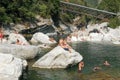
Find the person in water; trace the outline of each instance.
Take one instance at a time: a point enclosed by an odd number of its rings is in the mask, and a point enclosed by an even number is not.
[[[78,67],[78,71],[81,72],[81,71],[84,66],[84,62],[82,60],[80,63],[79,61]]]
[[[66,39],[60,39],[59,42],[58,46],[59,45],[60,46],[65,50],[70,52],[71,54],[71,49],[70,51],[71,48],[67,43],[65,40]]]
[[[103,64],[106,66],[110,66],[109,62],[107,61],[106,60]]]
[[[95,66],[93,69],[94,72],[97,71],[101,70],[102,68],[98,66]]]

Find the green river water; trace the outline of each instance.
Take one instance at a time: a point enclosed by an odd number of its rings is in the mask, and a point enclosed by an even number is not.
[[[70,68],[66,69],[45,69],[33,68],[31,67],[33,63],[41,57],[50,50],[43,50],[35,59],[27,61],[29,62],[29,71],[26,77],[25,75],[24,78],[25,76],[24,80],[120,80],[120,45],[115,45],[111,43],[107,42],[96,42],[98,43],[92,42],[78,42],[74,43],[71,43],[72,48],[79,52],[84,58],[83,60],[85,64],[85,66],[80,74],[78,71],[78,65],[76,65]],[[111,65],[110,67],[104,66],[103,63],[106,59]],[[94,72],[93,69],[96,65],[97,66],[101,67],[101,70],[97,71]]]

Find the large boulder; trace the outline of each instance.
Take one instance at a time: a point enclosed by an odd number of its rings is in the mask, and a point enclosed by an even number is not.
[[[103,41],[112,41],[113,39],[113,35],[109,34],[111,33],[106,33],[103,38]]]
[[[113,40],[113,41],[117,41],[120,40],[120,29],[118,28],[115,29],[109,28],[109,32],[108,33],[112,36]]]
[[[8,38],[8,43],[13,44],[15,44],[17,40],[18,39],[21,43],[21,45],[29,45],[29,43],[27,41],[21,34],[11,33]]]
[[[17,58],[10,54],[4,54],[0,53],[0,80],[18,80],[19,78],[22,74],[23,67],[25,67],[23,63],[23,60],[19,58]]]
[[[76,64],[82,60],[83,58],[80,54],[72,49],[71,52],[70,54],[70,52],[63,49],[62,47],[58,46],[56,47],[52,50],[46,54],[36,62],[33,64],[33,67],[46,68],[66,68],[70,66],[71,64],[71,66]]]
[[[56,43],[56,41],[55,40],[51,41],[49,37],[49,36],[46,35],[46,34],[39,32],[37,33],[35,33],[30,41],[32,44],[37,44],[42,43],[47,44]]]
[[[39,49],[37,46],[26,45],[22,45],[10,44],[0,44],[0,52],[8,54],[12,54],[16,56],[17,57],[24,59],[31,59],[35,57],[40,50]]]
[[[104,36],[100,33],[91,33],[89,34],[90,40],[91,41],[102,41],[103,37]]]
[[[108,26],[108,22],[104,22],[100,24],[92,24],[92,23],[88,25],[87,26],[88,31],[90,31],[94,29],[96,29],[100,31],[100,29],[103,29]]]
[[[104,36],[103,40],[105,41],[109,41],[116,42],[117,40],[117,43],[120,39],[120,29],[118,28],[115,29],[109,28],[109,32],[107,32]]]

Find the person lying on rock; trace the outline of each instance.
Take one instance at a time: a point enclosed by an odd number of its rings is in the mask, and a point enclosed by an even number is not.
[[[17,39],[16,44],[21,45],[22,45],[22,42],[19,41],[21,40]]]
[[[70,51],[71,47],[66,43],[68,42],[64,41],[66,40],[61,38],[59,41],[59,44],[58,45],[60,46],[65,50],[70,52],[71,54],[71,49]]]

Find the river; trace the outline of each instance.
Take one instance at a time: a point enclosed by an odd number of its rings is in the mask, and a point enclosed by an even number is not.
[[[26,77],[25,75],[23,80],[120,80],[120,45],[115,45],[111,43],[107,42],[77,42],[75,43],[71,43],[70,45],[84,57],[83,62],[84,60],[85,66],[80,74],[78,71],[78,65],[72,67],[67,69],[43,69],[33,68],[31,67],[34,62],[42,56],[50,50],[45,50],[40,53],[39,57],[36,57],[35,59],[27,61],[29,62],[29,71]],[[103,64],[106,59],[111,65],[108,67],[103,65]],[[93,69],[96,65],[102,69],[94,72]]]

